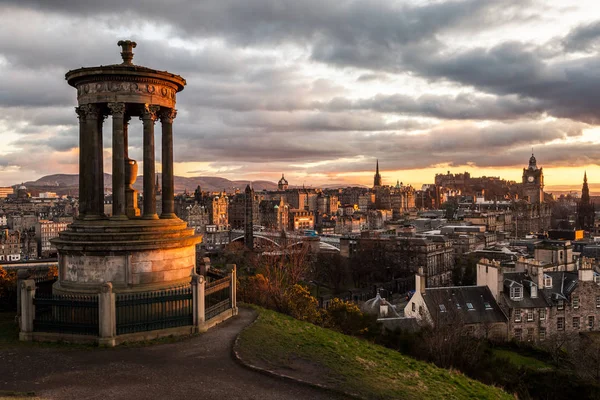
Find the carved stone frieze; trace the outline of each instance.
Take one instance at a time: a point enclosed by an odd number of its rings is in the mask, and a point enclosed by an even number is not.
[[[83,96],[93,94],[137,94],[157,95],[166,99],[175,100],[176,96],[176,89],[170,86],[157,82],[142,82],[126,81],[112,80],[110,81],[86,83],[80,84],[77,88],[78,96]]]

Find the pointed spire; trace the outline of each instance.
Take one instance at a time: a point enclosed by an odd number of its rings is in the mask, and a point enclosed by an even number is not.
[[[376,161],[376,173],[379,174],[379,169],[378,158]]]
[[[584,183],[587,183],[587,171],[584,171]]]

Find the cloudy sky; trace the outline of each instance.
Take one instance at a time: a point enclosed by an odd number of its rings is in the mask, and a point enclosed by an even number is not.
[[[580,185],[585,168],[592,183],[600,180],[600,12],[596,1],[473,0],[451,1],[195,0],[2,0],[0,10],[0,186],[35,179],[51,173],[77,173],[77,144],[76,92],[64,80],[65,72],[74,68],[121,62],[116,41],[129,38],[137,42],[134,63],[183,75],[189,84],[178,97],[178,116],[175,122],[175,172],[183,176],[211,175],[234,179],[278,179],[283,171],[291,184],[371,183],[376,158],[380,161],[384,183],[406,182],[416,185],[433,181],[435,172],[463,172],[518,180],[533,148],[548,185]],[[141,159],[141,122],[132,126],[130,157]],[[110,128],[105,133],[105,169],[110,172]]]

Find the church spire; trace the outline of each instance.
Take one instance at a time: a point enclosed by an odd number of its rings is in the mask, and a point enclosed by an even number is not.
[[[376,165],[376,173],[374,177],[374,187],[378,187],[382,186],[382,180],[380,175],[379,168],[378,160],[377,158]]]
[[[584,179],[582,188],[581,203],[586,204],[588,204],[590,201],[589,189],[587,179],[587,171],[585,171],[584,174]]]

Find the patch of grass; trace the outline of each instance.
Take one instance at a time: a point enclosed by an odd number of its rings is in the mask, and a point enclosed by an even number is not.
[[[520,354],[514,351],[505,349],[494,349],[493,353],[495,357],[500,358],[507,359],[511,363],[516,366],[528,368],[535,370],[549,370],[553,368],[550,365],[544,362],[532,357]]]
[[[400,353],[357,338],[345,335],[307,323],[264,309],[256,308],[259,313],[259,320],[240,335],[240,354],[243,358],[263,367],[280,370],[287,369],[287,374],[293,375],[295,360],[303,360],[303,365],[313,366],[317,371],[326,371],[326,374],[316,374],[318,381],[314,382],[372,399],[513,399],[514,397],[498,388],[488,386],[467,377],[460,373],[439,368],[431,364],[415,360]]]

